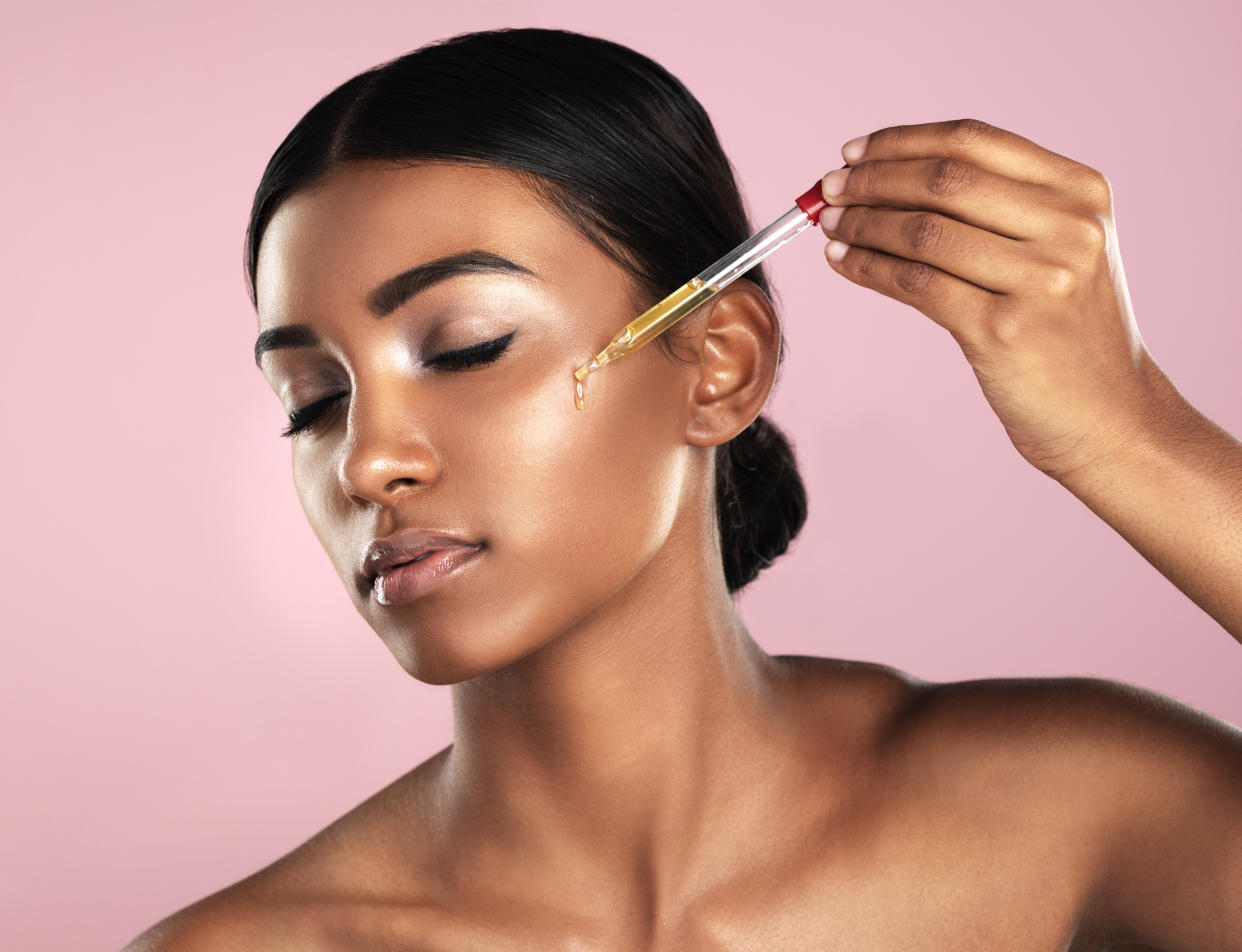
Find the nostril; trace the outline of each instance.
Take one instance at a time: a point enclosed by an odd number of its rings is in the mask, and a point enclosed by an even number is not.
[[[420,480],[410,477],[401,477],[389,481],[385,487],[386,491],[390,492],[406,486],[415,486],[419,484]]]

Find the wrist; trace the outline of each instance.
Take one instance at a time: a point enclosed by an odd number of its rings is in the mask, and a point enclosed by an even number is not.
[[[1128,414],[1119,415],[1089,463],[1054,477],[1068,490],[1108,521],[1122,509],[1146,513],[1153,518],[1177,498],[1190,498],[1213,490],[1220,481],[1242,479],[1242,444],[1196,409],[1146,354],[1139,399],[1132,400]]]
[[[1172,476],[1188,452],[1195,456],[1195,444],[1212,438],[1218,429],[1191,405],[1150,357],[1144,352],[1137,382],[1127,402],[1112,411],[1109,418],[1097,428],[1099,435],[1091,452],[1085,454],[1087,462],[1054,476],[1065,488],[1095,509],[1091,498],[1146,484]]]

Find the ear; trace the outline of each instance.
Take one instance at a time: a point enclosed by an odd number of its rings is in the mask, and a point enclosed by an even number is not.
[[[780,327],[770,300],[759,287],[747,280],[738,280],[706,303],[691,339],[682,342],[693,346],[697,353],[685,440],[691,445],[714,446],[727,442],[747,427],[761,412],[774,383],[780,348]]]

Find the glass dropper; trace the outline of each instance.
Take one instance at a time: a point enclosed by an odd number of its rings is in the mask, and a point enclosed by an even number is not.
[[[629,323],[607,346],[588,363],[575,371],[578,409],[584,408],[582,383],[588,375],[605,365],[642,347],[763,260],[811,225],[818,223],[820,213],[827,205],[822,196],[821,181],[796,198],[795,206]]]

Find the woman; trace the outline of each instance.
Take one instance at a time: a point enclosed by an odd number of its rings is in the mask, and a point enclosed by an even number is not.
[[[551,30],[474,34],[420,50],[350,80],[311,109],[278,150],[261,180],[250,223],[246,266],[261,325],[255,359],[290,415],[295,481],[304,510],[360,612],[414,678],[453,686],[455,742],[282,859],[153,927],[131,949],[1105,949],[1242,950],[1242,733],[1147,691],[1087,678],[930,684],[880,665],[764,654],[738,619],[730,596],[784,551],[805,517],[804,493],[787,442],[760,415],[780,361],[781,332],[761,269],[719,294],[659,341],[589,378],[586,412],[573,408],[572,374],[636,314],[744,238],[749,230],[727,160],[699,103],[654,62],[608,42]],[[845,146],[846,167],[825,177],[827,258],[845,276],[918,307],[956,336],[1019,452],[1093,507],[1226,628],[1242,637],[1238,506],[1242,450],[1183,401],[1147,355],[1130,314],[1102,176],[1008,133],[968,122],[888,129]]]

